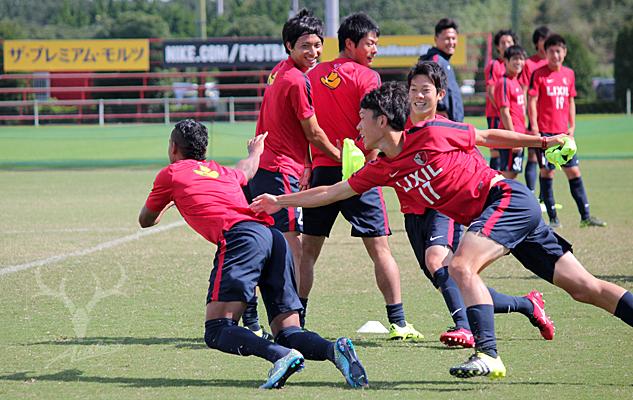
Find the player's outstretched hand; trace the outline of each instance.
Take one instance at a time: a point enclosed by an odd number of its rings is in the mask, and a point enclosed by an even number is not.
[[[547,148],[550,148],[556,146],[560,146],[562,147],[565,143],[568,137],[568,135],[566,134],[560,134],[554,136],[546,137]]]
[[[310,184],[312,171],[312,167],[310,166],[305,166],[301,177],[300,178],[299,183],[299,187],[300,191],[306,190],[310,188]]]
[[[257,135],[249,140],[247,144],[248,154],[257,153],[261,154],[263,152],[264,148],[264,141],[268,134],[268,132],[266,132],[260,135]]]
[[[268,194],[263,194],[258,196],[257,196],[249,206],[255,213],[260,213],[264,212],[271,215],[279,211],[282,207],[277,205],[278,201],[276,196]]]

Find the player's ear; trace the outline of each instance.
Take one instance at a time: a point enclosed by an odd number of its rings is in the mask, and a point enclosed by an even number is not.
[[[350,51],[355,49],[356,46],[353,40],[349,38],[346,38],[345,41],[345,49]]]
[[[442,100],[445,96],[446,94],[446,90],[444,89],[440,89],[442,90],[439,90],[438,94],[437,98],[438,96],[438,101]]]
[[[285,41],[285,47],[287,48],[288,52],[291,52],[293,49],[293,45],[292,47],[291,42],[287,41],[286,43]]]

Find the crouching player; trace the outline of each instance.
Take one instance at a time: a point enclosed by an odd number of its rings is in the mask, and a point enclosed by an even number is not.
[[[407,131],[403,131],[409,105],[405,87],[396,83],[388,83],[366,95],[361,102],[359,129],[366,148],[382,150],[382,156],[366,165],[349,179],[332,186],[317,187],[301,193],[280,196],[262,195],[250,206],[255,211],[272,212],[286,206],[320,206],[361,193],[374,186],[392,186],[402,204],[420,204],[436,209],[467,228],[449,265],[449,273],[457,283],[467,308],[467,316],[475,338],[476,353],[465,362],[450,369],[452,375],[463,378],[478,376],[504,377],[506,369],[497,352],[492,298],[479,274],[492,262],[510,252],[530,271],[568,292],[575,300],[601,307],[633,327],[633,294],[620,286],[598,279],[585,270],[571,252],[571,245],[543,223],[538,202],[525,186],[513,180],[505,179],[473,153],[476,145],[498,148],[529,147],[546,148],[563,144],[562,136],[538,137],[500,130],[477,130],[471,125],[435,119],[437,102],[444,96],[446,84],[445,73],[437,64],[430,62],[425,72],[426,82],[424,88],[427,118]]]
[[[302,307],[296,291],[292,255],[282,233],[271,226],[274,220],[268,215],[256,215],[249,209],[242,188],[256,173],[266,134],[259,135],[249,141],[247,158],[239,162],[235,169],[223,167],[214,161],[205,161],[208,139],[206,126],[192,120],[178,122],[171,133],[168,149],[170,164],[159,172],[146,202],[140,213],[139,222],[143,228],[157,224],[165,211],[174,204],[187,223],[208,241],[218,245],[211,276],[207,300],[204,340],[209,347],[228,353],[245,356],[254,355],[268,360],[274,364],[269,373],[268,379],[260,388],[281,388],[289,376],[303,368],[304,358],[312,360],[330,360],[342,372],[348,384],[355,388],[368,386],[367,376],[350,339],[342,337],[331,343],[315,333],[300,329],[298,313]],[[275,339],[274,343],[255,335],[252,331],[237,325],[247,303],[253,299],[258,284]]]

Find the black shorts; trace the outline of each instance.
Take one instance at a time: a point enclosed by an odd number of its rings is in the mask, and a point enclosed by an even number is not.
[[[299,192],[299,180],[293,176],[279,172],[273,172],[266,170],[260,168],[252,179],[248,182],[248,188],[245,192],[246,197],[251,200],[260,195],[266,193],[277,195]],[[275,222],[274,226],[282,232],[303,232],[303,220],[301,207],[289,207],[283,209],[272,215]]]

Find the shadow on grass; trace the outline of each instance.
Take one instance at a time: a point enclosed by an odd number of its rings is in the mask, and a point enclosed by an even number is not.
[[[152,387],[221,387],[250,388],[257,389],[265,380],[239,379],[191,379],[112,377],[84,375],[83,371],[76,369],[69,369],[50,374],[37,375],[27,372],[22,372],[0,376],[0,381],[8,381],[37,383],[38,381],[45,382],[99,383],[104,384],[115,384],[127,387],[139,388]],[[394,390],[398,391],[423,390],[437,392],[457,392],[481,390],[481,382],[448,380],[442,381],[407,381],[370,381],[370,390]],[[346,387],[342,381],[325,381],[295,382],[289,381],[287,386],[308,388],[312,387],[340,389]],[[438,388],[420,388],[419,385],[446,385],[446,387]],[[263,376],[265,371],[261,371]]]
[[[50,382],[92,383],[109,384],[115,384],[127,387],[141,388],[146,387],[217,387],[258,388],[265,380],[239,379],[189,379],[114,377],[84,375],[83,371],[76,369],[68,369],[56,373],[37,375],[26,372],[4,375],[0,375],[0,381],[10,381],[35,383],[39,381]],[[480,391],[491,384],[486,380],[462,380],[450,379],[444,380],[427,381],[423,380],[370,381],[370,390],[417,391],[421,390],[435,392],[451,392]],[[628,387],[628,385],[622,385],[607,383],[568,382],[550,382],[534,380],[527,382],[497,381],[494,385],[531,386],[537,385],[583,387]],[[345,387],[341,381],[327,381],[295,382],[289,381],[288,386],[308,388],[313,387],[321,388],[325,387],[338,388]],[[441,385],[445,387],[430,388],[421,387],[423,385]]]
[[[596,278],[611,282],[626,282],[628,283],[633,282],[633,276],[625,275],[596,275]]]
[[[24,344],[27,346],[34,345],[83,345],[90,346],[101,345],[105,346],[110,345],[174,345],[179,348],[207,348],[202,337],[198,338],[161,338],[151,337],[147,338],[133,337],[87,337],[83,338],[61,338],[57,340],[45,341]]]

